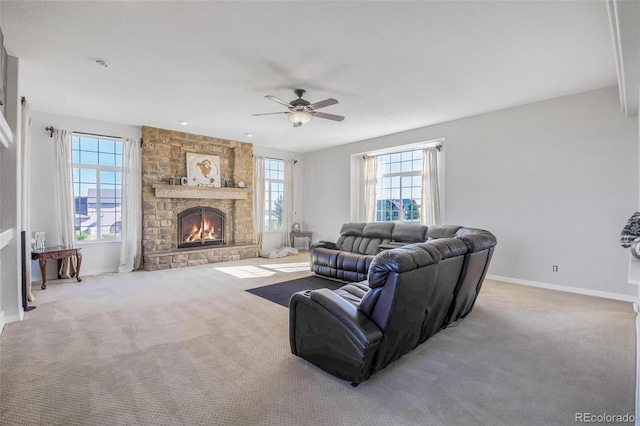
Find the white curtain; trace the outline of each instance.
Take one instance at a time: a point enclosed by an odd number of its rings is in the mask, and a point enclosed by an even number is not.
[[[55,199],[55,207],[57,216],[59,237],[61,244],[67,247],[75,247],[75,234],[74,229],[75,213],[72,172],[72,131],[60,130],[55,129],[53,134],[54,138],[56,152]]]
[[[21,178],[22,190],[20,195],[21,199],[22,229],[25,233],[25,240],[24,255],[26,259],[30,259],[31,250],[31,246],[30,242],[31,238],[30,215],[31,209],[30,205],[31,185],[30,173],[31,145],[31,126],[30,107],[27,101],[23,98],[22,102],[21,125]],[[25,275],[27,300],[31,302],[36,301],[32,293],[31,282],[31,269],[27,261],[27,266],[23,272]]]
[[[283,205],[283,239],[282,246],[287,247],[291,246],[289,235],[293,221],[293,176],[295,160],[284,160],[284,191],[283,198],[284,196]]]
[[[254,175],[253,179],[254,183],[254,199],[253,214],[254,236],[255,243],[262,249],[262,237],[264,229],[265,196],[265,162],[264,157],[258,156],[254,156]]]
[[[142,215],[141,207],[142,189],[141,150],[139,139],[123,138],[123,145],[122,193],[121,216],[121,247],[119,272],[130,272],[138,269],[141,263],[142,239],[141,235]]]
[[[365,163],[365,218],[366,222],[374,222],[376,217],[376,208],[377,174],[377,156],[365,156]]]
[[[421,223],[428,226],[441,224],[440,187],[439,189],[438,166],[438,160],[439,150],[436,146],[423,149],[423,162],[422,185],[421,216]]]

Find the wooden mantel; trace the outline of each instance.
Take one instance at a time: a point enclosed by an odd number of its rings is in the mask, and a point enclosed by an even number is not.
[[[174,198],[197,199],[232,199],[243,200],[248,198],[248,193],[247,189],[241,188],[218,188],[194,186],[173,185],[156,183],[152,185],[155,190],[155,196],[159,198]]]

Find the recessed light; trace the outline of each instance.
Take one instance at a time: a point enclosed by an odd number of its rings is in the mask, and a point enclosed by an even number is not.
[[[95,64],[103,68],[107,68],[109,65],[106,61],[102,59],[97,58],[93,60]]]
[[[245,133],[246,137],[251,138],[253,135],[250,133]]]
[[[188,125],[188,122],[183,120],[178,120],[178,121],[181,125],[186,126]]]

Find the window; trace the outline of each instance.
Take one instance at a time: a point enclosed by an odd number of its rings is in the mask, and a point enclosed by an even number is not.
[[[402,152],[377,155],[377,169],[378,173],[376,197],[376,221],[420,222],[421,195],[422,189],[422,150],[411,150]]]
[[[75,229],[76,241],[95,241],[120,239],[121,233],[122,146],[122,141],[118,139],[91,135],[74,133],[72,140],[73,170],[73,183],[75,203]]]
[[[283,229],[283,215],[284,211],[283,207],[284,191],[284,161],[275,159],[265,159],[265,211],[264,218],[265,222],[264,227],[264,231],[277,230]]]

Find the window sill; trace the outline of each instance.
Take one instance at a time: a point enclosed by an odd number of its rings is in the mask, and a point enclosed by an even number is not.
[[[119,239],[117,240],[110,240],[88,241],[76,241],[76,245],[79,246],[83,246],[104,245],[120,245],[123,241]]]

